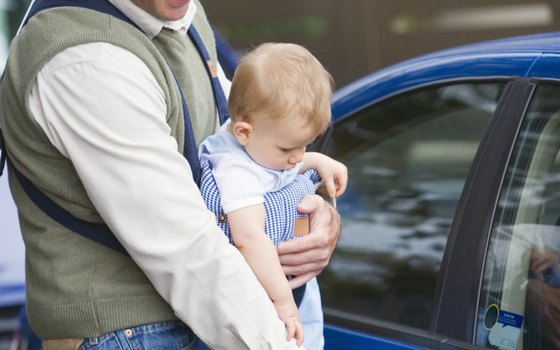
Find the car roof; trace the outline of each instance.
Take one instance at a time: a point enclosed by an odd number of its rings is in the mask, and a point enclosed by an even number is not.
[[[551,32],[549,33],[544,33],[513,37],[508,38],[491,40],[447,49],[423,56],[422,57],[455,55],[466,54],[474,54],[478,53],[482,54],[487,52],[502,53],[560,53],[560,32]]]
[[[451,48],[424,55],[395,64],[365,76],[349,84],[335,92],[332,101],[333,119],[341,119],[355,111],[398,93],[417,87],[443,83],[450,80],[510,79],[514,77],[532,77],[539,78],[560,79],[560,65],[549,65],[543,69],[533,70],[534,64],[544,57],[550,57],[559,58],[560,54],[560,32],[552,32],[487,41]]]

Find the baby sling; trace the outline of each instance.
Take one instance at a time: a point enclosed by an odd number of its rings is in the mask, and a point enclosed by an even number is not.
[[[26,177],[10,164],[13,171],[25,192],[34,203],[51,218],[71,231],[123,254],[128,255],[127,251],[118,240],[107,225],[88,222],[75,217],[53,201],[40,190]],[[305,194],[313,193],[313,183],[320,180],[316,174],[312,179],[308,177],[297,182],[287,191],[291,193],[289,203],[281,199],[286,195],[282,193],[275,193],[266,199],[267,217],[267,222],[277,222],[267,226],[279,226],[278,221],[290,223],[294,221],[297,214],[296,205]],[[193,177],[197,184],[204,178],[202,189],[217,189],[210,170],[207,166],[201,168],[186,100],[177,83],[184,113],[185,139],[183,153],[191,168]],[[82,7],[111,15],[139,29],[134,23],[108,1],[104,0],[37,0],[32,6],[22,24],[23,27],[31,17],[41,11],[52,8],[65,6]],[[202,60],[208,63],[205,66],[211,80],[215,100],[221,125],[228,119],[227,106],[227,101],[217,76],[212,68],[210,56],[195,28],[191,25],[188,31],[188,36],[194,44]],[[216,221],[225,233],[229,232],[229,228],[223,219],[221,208],[218,201],[213,200],[214,206],[209,206],[205,197],[206,205],[216,214]],[[0,130],[0,177],[7,160],[7,153],[2,135]],[[298,305],[303,297],[305,286],[294,290],[294,296]],[[294,191],[301,194],[294,197]],[[290,229],[289,223],[285,229]],[[209,192],[217,193],[217,190]]]

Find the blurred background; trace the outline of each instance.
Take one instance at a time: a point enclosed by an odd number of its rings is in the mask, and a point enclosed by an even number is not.
[[[227,2],[220,0],[201,0],[208,16],[217,29],[233,48],[242,53],[263,42],[270,41],[293,42],[306,46],[327,68],[333,76],[338,88],[370,72],[399,61],[438,49],[489,39],[556,30],[560,29],[560,2],[550,0],[542,1],[518,0],[353,0],[338,1],[334,0],[238,0]],[[0,43],[5,49],[0,51],[0,61],[2,66],[10,39],[15,32],[30,0],[0,0],[0,24],[3,34]]]
[[[560,30],[560,2],[553,1],[501,0],[350,0],[343,1],[325,0],[237,0],[233,1],[213,0],[201,0],[209,18],[223,38],[238,52],[242,53],[263,42],[269,41],[298,43],[308,48],[326,67],[334,77],[337,89],[371,72],[400,61],[436,50],[479,41],[533,33]],[[23,300],[23,246],[18,230],[16,211],[7,188],[7,177],[3,176],[0,181],[0,305],[10,305],[17,300]],[[0,0],[0,69],[4,65],[10,40],[16,32],[30,0]],[[8,314],[12,316],[19,312],[19,307],[0,309],[0,350],[9,348],[7,331],[13,329],[17,320],[13,317],[2,317]]]
[[[555,30],[560,29],[560,1],[500,0],[347,0],[343,1],[331,0],[238,0],[230,2],[225,7],[223,1],[211,0],[201,0],[208,16],[218,30],[234,48],[242,52],[262,42],[269,41],[295,42],[306,46],[327,68],[335,79],[336,87],[340,87],[368,73],[383,67],[420,54],[448,47],[490,39]]]

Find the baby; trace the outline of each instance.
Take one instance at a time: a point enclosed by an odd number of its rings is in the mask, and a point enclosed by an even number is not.
[[[222,208],[226,215],[232,241],[243,255],[271,299],[281,320],[285,323],[289,340],[295,337],[298,346],[303,343],[303,328],[299,319],[298,310],[288,280],[284,274],[270,233],[265,231],[265,194],[280,190],[291,183],[309,169],[314,169],[319,173],[330,197],[340,196],[347,187],[347,168],[342,164],[320,153],[306,152],[306,147],[327,129],[331,121],[330,100],[332,93],[332,77],[308,50],[298,45],[279,43],[264,43],[243,57],[235,72],[228,103],[230,121],[224,124],[219,132],[205,140],[200,147],[201,164],[207,163],[217,184]]]

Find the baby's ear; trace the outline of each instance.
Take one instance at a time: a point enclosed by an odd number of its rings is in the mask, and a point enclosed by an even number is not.
[[[251,134],[253,131],[253,127],[252,125],[248,123],[243,121],[241,121],[233,123],[232,128],[232,132],[240,144],[244,146],[248,144]]]

